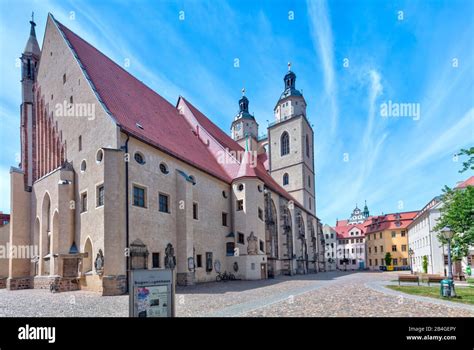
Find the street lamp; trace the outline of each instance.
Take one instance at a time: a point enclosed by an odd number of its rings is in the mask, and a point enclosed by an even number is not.
[[[440,233],[443,238],[447,240],[448,252],[448,278],[451,282],[452,286],[451,296],[455,296],[455,295],[452,270],[451,251],[451,240],[453,236],[453,232],[451,230],[449,226],[446,226],[440,230]]]
[[[410,269],[412,275],[413,273],[413,258],[414,252],[412,248],[409,248],[408,254],[410,258]]]

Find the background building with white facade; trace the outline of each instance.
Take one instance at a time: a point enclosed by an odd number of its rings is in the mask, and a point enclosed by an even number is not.
[[[444,204],[441,201],[441,196],[437,196],[430,201],[417,215],[413,220],[408,227],[408,240],[409,252],[411,252],[411,262],[413,271],[417,273],[424,273],[423,264],[425,255],[427,262],[427,273],[434,274],[447,275],[448,267],[447,246],[442,244],[438,238],[439,232],[434,230],[438,220],[441,216],[440,210]],[[455,276],[464,272],[467,265],[472,267],[473,261],[474,250],[471,248],[468,256],[463,258],[461,261],[453,262],[453,273]],[[465,181],[457,184],[455,190],[462,190],[468,186],[474,186],[474,175]]]
[[[325,263],[326,271],[333,271],[337,269],[337,232],[329,225],[325,224],[323,227],[323,234],[325,245]]]

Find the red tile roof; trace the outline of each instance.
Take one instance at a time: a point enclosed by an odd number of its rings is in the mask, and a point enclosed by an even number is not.
[[[59,28],[70,45],[101,100],[124,132],[132,135],[196,167],[227,182],[231,181],[216,160],[206,149],[205,145],[197,138],[186,121],[179,114],[176,108],[166,100],[129,73],[91,45],[60,23],[56,21]],[[138,128],[137,123],[144,128]]]
[[[228,149],[232,151],[238,151],[243,152],[244,148],[242,147],[234,140],[225,133],[216,125],[200,111],[187,100],[181,96],[181,97],[189,108],[201,126],[206,130],[223,146]]]
[[[191,111],[200,124],[200,126],[208,132],[223,146],[233,150],[243,152],[243,148],[228,135],[223,132],[213,123],[207,117],[188,101],[182,97],[184,103],[188,106]],[[305,210],[305,208],[297,201],[283,188],[279,185],[267,171],[263,162],[265,159],[259,156],[258,155],[256,166],[252,169],[245,169],[243,173],[246,173],[245,177],[257,177],[270,189],[287,199],[293,201],[296,205]],[[222,167],[233,180],[242,177],[241,166],[236,174],[231,167],[223,163]]]
[[[458,185],[455,187],[459,189],[463,188],[466,188],[468,186],[474,186],[474,176],[471,176],[471,177],[464,181]]]
[[[380,231],[384,230],[397,229],[402,229],[406,228],[413,220],[418,213],[418,211],[410,211],[412,212],[395,213],[378,216],[374,216],[367,226],[366,234]],[[397,215],[400,217],[397,220]]]
[[[259,161],[260,163],[261,161],[267,171],[268,169],[269,171],[269,158],[267,153],[265,152],[258,155]]]
[[[340,225],[333,227],[337,234],[337,238],[339,239],[348,238],[352,238],[361,237],[359,236],[352,236],[349,234],[352,229],[356,227],[357,228],[361,231],[361,236],[365,235],[366,228],[365,228],[364,224],[352,224],[350,225]]]
[[[238,175],[226,170],[225,165],[219,164],[216,158],[208,150],[206,146],[193,131],[191,126],[173,105],[133,76],[94,47],[53,18],[64,37],[73,51],[100,100],[120,127],[122,131],[156,147],[167,153],[228,183],[232,182]],[[202,113],[190,103],[183,98],[200,125],[209,133],[224,147],[234,151],[243,151],[243,148],[213,123]],[[256,176],[265,183],[267,187],[286,198],[295,202],[300,208],[305,209],[267,173],[261,157],[253,170],[245,169],[246,175]]]

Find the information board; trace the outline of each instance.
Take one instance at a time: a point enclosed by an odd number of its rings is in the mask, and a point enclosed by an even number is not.
[[[169,269],[157,270],[147,270],[132,270],[130,274],[129,296],[130,302],[130,317],[175,317],[175,290],[173,270]]]

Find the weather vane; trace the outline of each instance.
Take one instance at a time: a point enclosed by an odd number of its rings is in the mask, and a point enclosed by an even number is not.
[[[242,95],[245,96],[245,88],[242,88],[241,92],[242,90]]]
[[[291,69],[291,62],[288,62],[288,71],[292,70]]]

